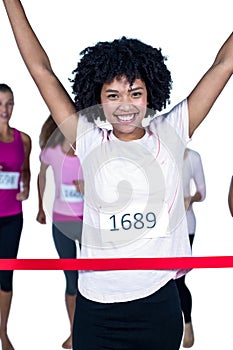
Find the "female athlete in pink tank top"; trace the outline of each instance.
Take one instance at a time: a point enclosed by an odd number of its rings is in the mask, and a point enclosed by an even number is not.
[[[83,189],[84,183],[80,160],[74,153],[74,151],[50,115],[44,123],[41,130],[39,141],[41,149],[40,158],[41,163],[38,178],[38,199],[39,208],[37,216],[37,221],[42,224],[46,224],[46,201],[44,197],[45,188],[51,183],[47,181],[47,171],[50,166],[53,172],[53,178],[55,185],[55,191],[52,214],[52,234],[56,250],[60,258],[65,259],[74,259],[80,256],[80,245],[81,239],[84,201],[83,196]],[[72,332],[76,301],[78,281],[78,270],[64,270],[66,282],[65,293],[65,302],[70,325],[70,333],[67,339],[63,342],[62,347],[68,349],[72,349]]]
[[[22,201],[28,198],[29,193],[30,175],[30,165],[29,160],[31,149],[31,140],[28,135],[10,126],[9,123],[12,113],[14,105],[14,97],[11,88],[5,84],[0,84],[0,259],[9,259],[16,258],[17,256],[23,224]],[[12,299],[12,291],[13,271],[0,271],[0,337],[2,345],[2,349],[14,350],[7,333],[7,325]]]

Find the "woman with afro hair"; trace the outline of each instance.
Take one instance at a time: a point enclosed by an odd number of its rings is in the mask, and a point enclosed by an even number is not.
[[[171,78],[161,51],[137,40],[124,37],[112,42],[101,42],[83,51],[72,80],[75,104],[54,73],[47,55],[32,29],[19,0],[3,0],[17,44],[27,67],[48,107],[52,116],[72,145],[76,139],[76,149],[82,166],[84,178],[84,208],[81,258],[143,258],[191,256],[182,190],[182,166],[185,147],[196,129],[206,116],[232,74],[233,70],[233,34],[229,37],[220,49],[211,67],[190,94],[168,112],[157,116],[156,112],[166,107],[169,101]],[[182,339],[183,325],[179,296],[174,279],[188,272],[177,269],[164,270],[146,269],[131,270],[126,264],[117,270],[111,269],[106,260],[106,271],[81,270],[79,274],[77,301],[73,332],[73,350],[178,350]]]

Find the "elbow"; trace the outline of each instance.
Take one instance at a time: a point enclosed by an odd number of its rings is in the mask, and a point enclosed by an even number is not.
[[[50,76],[54,75],[52,68],[50,64],[45,62],[45,63],[40,64],[36,64],[34,65],[29,68],[29,71],[32,77],[36,82],[45,81],[45,77],[46,79],[49,75]]]
[[[200,201],[204,201],[206,198],[206,193],[202,193],[204,194],[201,194],[201,198]]]
[[[233,64],[231,51],[230,53],[229,50],[220,50],[213,63],[211,68],[209,69],[215,68],[217,67],[221,69],[221,71],[230,76],[233,72]]]
[[[228,205],[231,216],[233,217],[233,204],[229,198],[228,200]]]
[[[206,192],[204,191],[199,190],[199,191],[196,192],[196,200],[197,202],[201,202],[205,200],[206,196]]]

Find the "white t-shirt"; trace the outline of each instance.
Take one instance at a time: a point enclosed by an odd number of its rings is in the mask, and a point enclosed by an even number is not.
[[[145,129],[146,133],[141,139],[125,142],[116,138],[111,130],[100,128],[95,124],[87,122],[85,117],[80,116],[76,146],[83,170],[85,186],[84,193],[84,211],[81,258],[129,258],[190,256],[191,252],[188,238],[186,217],[184,207],[182,181],[182,170],[184,150],[189,139],[188,132],[188,111],[186,98],[169,112],[153,119]],[[171,279],[176,278],[180,271],[170,270],[120,270],[116,271],[80,271],[79,278],[79,291],[84,297],[99,302],[107,303],[128,301],[145,297],[157,291]]]
[[[201,196],[201,201],[205,200],[206,194],[206,189],[204,173],[201,158],[199,153],[191,149],[186,149],[184,158],[183,171],[183,184],[184,198],[188,198],[192,195],[193,189],[193,184],[195,188],[193,192],[200,192]],[[188,230],[189,234],[195,234],[196,228],[196,219],[195,214],[193,208],[193,203],[188,208],[186,212],[188,226]]]

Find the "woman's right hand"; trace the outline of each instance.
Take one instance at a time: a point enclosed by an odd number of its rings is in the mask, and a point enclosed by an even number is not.
[[[46,215],[44,211],[45,210],[39,210],[39,211],[37,215],[36,220],[41,224],[46,224]]]

